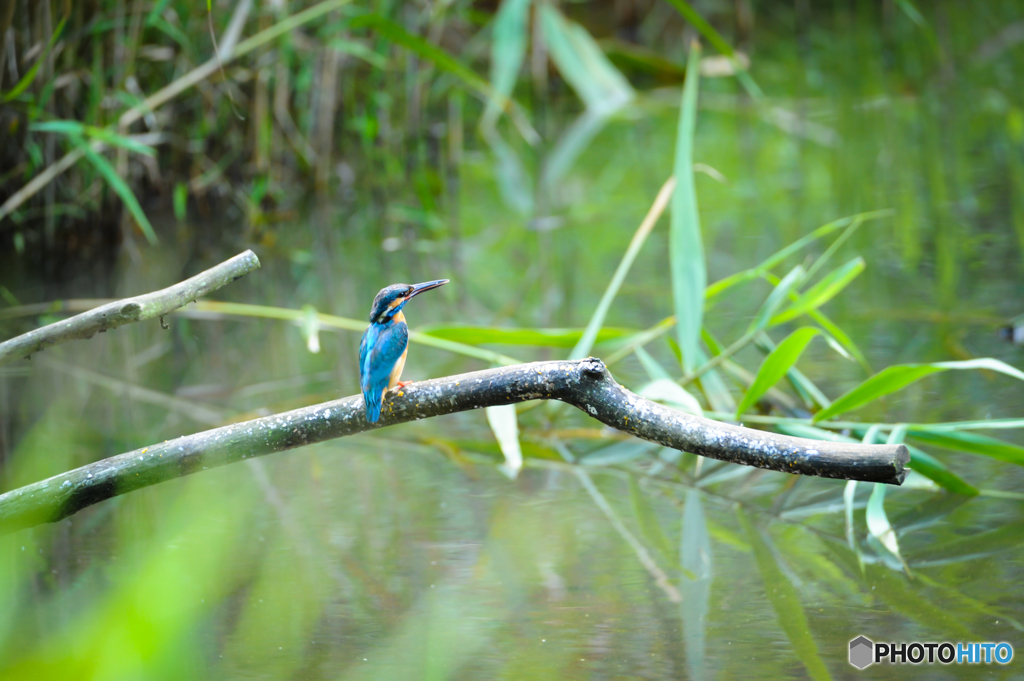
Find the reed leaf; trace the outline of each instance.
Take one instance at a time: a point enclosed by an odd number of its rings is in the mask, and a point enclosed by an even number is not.
[[[753,382],[742,399],[736,410],[736,419],[739,420],[742,414],[753,405],[791,369],[812,339],[821,333],[818,329],[811,327],[804,327],[793,332],[785,339],[765,358]]]
[[[701,330],[703,326],[703,312],[706,282],[706,270],[702,237],[693,172],[693,152],[699,84],[699,69],[688,69],[682,96],[674,165],[675,189],[672,195],[669,252],[678,340],[684,373],[691,373],[697,368]],[[701,53],[699,45],[694,42],[690,50],[690,64],[698,63]]]
[[[829,407],[815,415],[814,421],[820,421],[853,410],[879,398],[897,391],[927,376],[949,370],[963,370],[986,369],[1001,373],[1024,381],[1024,373],[998,360],[990,358],[981,359],[923,364],[908,364],[891,366],[868,379],[839,398]]]

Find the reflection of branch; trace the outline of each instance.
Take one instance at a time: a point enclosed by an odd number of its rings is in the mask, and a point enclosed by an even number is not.
[[[115,456],[0,495],[0,534],[61,519],[102,500],[184,475],[254,457],[415,420],[486,407],[538,399],[553,399],[569,403],[605,424],[635,436],[670,447],[736,463],[791,473],[901,484],[910,455],[904,445],[868,445],[808,440],[748,429],[692,416],[641,398],[617,384],[599,359],[589,358],[584,360],[539,362],[492,369],[416,383],[389,394],[381,420],[373,424],[366,422],[362,396],[354,396],[190,435]]]
[[[162,290],[102,305],[82,314],[40,328],[0,344],[0,364],[7,363],[71,340],[90,338],[98,332],[103,332],[128,323],[161,317],[241,277],[259,267],[259,260],[251,250],[245,252],[191,278]]]

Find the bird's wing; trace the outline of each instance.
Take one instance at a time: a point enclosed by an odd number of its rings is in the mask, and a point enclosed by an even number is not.
[[[404,322],[396,321],[382,327],[373,324],[364,334],[360,347],[360,381],[366,407],[367,421],[376,422],[379,418],[383,396],[388,387],[391,371],[408,346],[408,327]]]

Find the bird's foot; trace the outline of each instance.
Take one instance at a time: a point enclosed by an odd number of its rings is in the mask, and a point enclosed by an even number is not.
[[[412,384],[414,382],[412,381],[398,381],[396,385],[397,388],[403,388],[408,386]]]

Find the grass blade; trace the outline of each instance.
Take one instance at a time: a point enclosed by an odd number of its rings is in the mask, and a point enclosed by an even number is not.
[[[617,110],[634,97],[634,92],[626,79],[611,63],[587,31],[581,26],[564,18],[550,3],[543,3],[540,8],[540,20],[552,60],[562,75],[589,110],[608,113]]]
[[[340,38],[334,38],[327,43],[327,47],[352,56],[359,59],[372,66],[382,70],[386,70],[388,66],[388,62],[385,57],[359,42]]]
[[[907,427],[912,431],[921,429],[935,431],[950,431],[996,429],[1019,429],[1024,428],[1024,419],[987,419],[985,420],[956,421],[932,424],[911,424]]]
[[[132,152],[152,157],[156,155],[155,149],[132,138],[118,134],[106,129],[89,126],[85,130],[86,135],[91,138],[105,143],[112,146],[124,148]]]
[[[791,644],[796,655],[805,666],[811,678],[820,681],[832,679],[819,654],[817,645],[811,635],[807,619],[799,600],[797,591],[779,566],[771,549],[760,531],[753,526],[742,506],[737,506],[737,517],[748,538],[763,582],[766,595],[774,610],[781,626]]]
[[[804,327],[793,332],[776,347],[764,360],[757,374],[753,383],[747,391],[736,410],[736,420],[740,419],[741,415],[782,378],[797,361],[804,350],[814,337],[822,332],[812,327]]]
[[[833,322],[819,310],[809,310],[808,315],[845,349],[861,366],[868,374],[872,373],[871,368],[865,356],[859,348],[840,327]]]
[[[0,102],[6,103],[16,98],[20,95],[33,83],[41,65],[46,62],[54,46],[61,35],[68,17],[64,16],[61,20],[55,30],[42,53],[33,65],[8,93],[4,95],[0,98]]]
[[[698,400],[676,382],[668,378],[663,378],[652,381],[638,390],[638,394],[648,399],[659,402],[676,409],[698,416],[704,416],[703,411]]]
[[[942,52],[935,33],[927,21],[915,6],[908,0],[895,0],[896,4],[908,18],[921,28],[925,35],[930,45],[937,55],[941,58]]]
[[[698,379],[698,383],[707,400],[708,404],[715,410],[731,413],[735,410],[736,403],[725,382],[716,370],[712,369],[704,372],[702,376]],[[702,329],[702,337],[708,345],[709,350],[716,355],[721,354],[721,348],[710,334]],[[703,349],[698,348],[697,362],[700,366],[709,361],[708,357],[704,354]]]
[[[150,245],[158,245],[158,239],[149,221],[131,190],[106,159],[100,154],[92,149],[86,141],[79,139],[77,143],[79,148],[84,152],[85,156],[109,185],[120,197],[131,214],[135,219]]]
[[[933,544],[928,546],[914,556],[914,562],[930,565],[940,565],[978,559],[1011,550],[1017,550],[1024,541],[1024,524],[1009,522],[994,529],[980,532]]]
[[[785,301],[793,289],[799,286],[804,277],[804,269],[799,264],[786,275],[772,291],[762,305],[748,329],[749,335],[768,326],[776,312]]]
[[[861,572],[864,573],[864,560],[860,545],[856,538],[854,515],[855,498],[858,481],[851,480],[845,485],[843,498],[844,502],[845,530],[847,542],[851,549],[855,553]],[[861,441],[866,444],[874,444],[876,435],[880,429],[876,427],[870,427]]]
[[[949,491],[968,496],[975,496],[979,494],[978,490],[951,471],[942,463],[916,447],[907,445],[911,455],[910,467]],[[805,424],[791,422],[778,425],[777,429],[782,432],[793,436],[840,442],[858,442],[854,439],[843,435]],[[913,437],[913,425],[907,429],[909,436]],[[960,447],[952,446],[953,450]]]
[[[29,129],[33,131],[44,132],[54,132],[67,135],[80,134],[84,134],[86,125],[78,121],[70,120],[52,120],[54,121],[39,122],[31,124]]]
[[[967,496],[975,496],[979,495],[979,490],[963,480],[958,476],[950,471],[943,463],[920,449],[911,445],[906,445],[911,456],[909,468],[932,480],[941,487],[951,492]]]
[[[893,210],[881,210],[862,213],[841,218],[816,229],[780,250],[755,267],[736,273],[707,286],[707,299],[709,300],[738,284],[759,278],[765,273],[782,263],[786,258],[818,240],[839,229],[846,227],[857,221],[865,221],[892,215]]]
[[[473,345],[492,344],[551,347],[574,347],[584,335],[584,329],[545,328],[504,328],[473,326],[452,326],[433,325],[419,328],[420,332],[437,338],[451,340]],[[638,332],[633,329],[604,327],[599,330],[593,342],[598,343],[629,338]]]
[[[112,146],[121,147],[133,152],[153,157],[156,153],[152,147],[126,136],[120,135],[109,130],[86,125],[77,121],[69,120],[55,120],[44,122],[35,123],[30,126],[30,130],[41,132],[52,132],[72,136],[85,136],[103,142]]]
[[[489,100],[483,119],[483,125],[492,126],[501,110],[501,101],[510,99],[527,49],[527,27],[531,0],[503,0],[493,22],[493,35],[491,47],[491,59],[490,80],[495,94],[500,96],[503,100],[493,97]]]
[[[543,187],[553,187],[562,180],[598,133],[602,130],[616,110],[588,108],[561,134],[557,142],[544,159],[541,175],[541,182]]]
[[[884,509],[885,485],[880,483],[875,483],[866,508],[866,520],[870,534],[887,550],[902,563],[902,558],[899,553],[899,549],[894,530],[888,519]]]
[[[771,325],[780,324],[800,316],[812,310],[816,310],[838,294],[867,267],[862,257],[857,257],[833,271],[809,288],[794,302],[785,310],[771,319]]]
[[[519,439],[519,432],[515,405],[490,406],[485,409],[488,422],[494,434],[500,448],[505,458],[505,463],[498,468],[512,478],[516,478],[523,465],[523,459]]]
[[[482,133],[495,159],[495,171],[500,193],[504,203],[522,216],[528,216],[534,212],[533,178],[514,149],[503,140],[499,132],[493,128],[483,128]]]
[[[351,29],[371,28],[384,38],[413,52],[418,56],[431,62],[437,67],[454,75],[486,98],[491,98],[493,89],[483,79],[457,59],[441,48],[416,35],[410,33],[396,23],[378,14],[366,14],[352,18],[350,25]]]
[[[191,317],[208,318],[219,318],[228,316],[282,320],[300,325],[304,322],[306,313],[302,310],[258,305],[200,300],[181,312]],[[418,330],[410,330],[409,335],[410,342],[482,360],[491,364],[504,365],[520,364],[520,360],[498,353],[451,340],[433,337]],[[359,332],[363,332],[367,325],[366,321],[319,313],[317,319],[321,329],[339,329]]]
[[[641,347],[636,347],[634,352],[652,381],[663,379],[671,380],[671,374],[645,350]]]
[[[672,199],[670,235],[670,265],[679,344],[684,372],[689,373],[697,369],[700,337],[703,324],[703,311],[706,283],[706,270],[699,215],[693,173],[693,152],[699,84],[699,69],[687,69],[681,104],[674,167],[676,185]],[[690,50],[689,64],[698,64],[701,52],[699,45],[694,42]]]
[[[306,342],[308,351],[312,354],[318,354],[321,349],[319,334],[320,328],[318,313],[315,307],[307,304],[303,306],[302,310],[305,315],[301,323],[300,328],[303,337]]]
[[[586,357],[590,352],[599,335],[609,308],[644,243],[667,206],[675,185],[675,179],[670,177],[660,189],[650,209],[632,238],[629,245],[582,336],[571,352],[569,358],[576,359]]]
[[[675,317],[668,317],[650,328],[635,334],[622,340],[619,348],[605,359],[606,365],[611,365],[627,356],[631,353],[657,338],[665,334],[675,326]]]
[[[1006,441],[972,432],[934,431],[927,429],[920,429],[915,426],[909,430],[909,436],[915,440],[928,443],[932,445],[947,449],[978,454],[1013,464],[1024,466],[1024,448]]]
[[[733,49],[711,25],[698,13],[692,7],[686,0],[668,0],[690,24],[721,53],[730,58],[738,78],[750,96],[757,98],[764,94],[737,58]],[[688,61],[687,64],[699,64],[699,61]]]
[[[857,216],[840,234],[829,246],[826,250],[808,269],[808,280],[814,277],[818,270],[822,268],[848,239],[852,237],[853,235],[864,221],[863,217]]]
[[[996,371],[1024,381],[1024,374],[1015,368],[995,359],[989,358],[982,359],[924,364],[908,364],[891,366],[868,379],[833,402],[831,406],[814,415],[814,421],[823,420],[857,408],[883,396],[893,393],[926,376],[948,370],[985,369]]]

